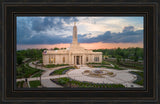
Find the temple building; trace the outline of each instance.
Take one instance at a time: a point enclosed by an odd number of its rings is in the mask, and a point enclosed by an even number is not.
[[[52,64],[62,64],[79,65],[85,65],[87,63],[101,63],[102,61],[102,52],[94,52],[91,50],[84,49],[84,48],[80,46],[80,43],[78,43],[77,36],[77,28],[76,23],[74,23],[73,32],[73,38],[72,43],[71,43],[69,48],[65,49],[57,50],[44,50],[42,54],[43,58],[43,65]]]

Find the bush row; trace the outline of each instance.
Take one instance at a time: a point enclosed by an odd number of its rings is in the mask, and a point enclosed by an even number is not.
[[[44,66],[44,67],[48,68],[52,68],[60,66],[65,66],[69,64],[49,64]]]

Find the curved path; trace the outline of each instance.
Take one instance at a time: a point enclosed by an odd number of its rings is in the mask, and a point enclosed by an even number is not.
[[[80,66],[80,69],[76,69],[68,71],[66,74],[62,75],[57,75],[49,76],[50,73],[56,70],[67,67],[69,66],[63,66],[52,68],[48,68],[37,66],[37,69],[45,70],[44,71],[41,76],[41,83],[43,87],[53,87],[51,88],[55,87],[62,88],[62,86],[58,85],[57,84],[52,82],[50,79],[52,79],[66,77],[72,78],[72,79],[80,81],[86,81],[94,83],[98,83],[115,84],[122,84],[126,87],[144,87],[134,83],[132,82],[137,79],[137,76],[130,73],[128,72],[131,71],[140,71],[138,70],[133,69],[123,70],[110,69],[102,68],[90,68],[87,66]],[[93,70],[95,69],[99,69],[111,71],[117,74],[116,75],[115,77],[111,77],[107,76],[104,78],[99,78],[86,76],[81,73],[85,70]],[[40,80],[40,77],[37,77],[33,78],[28,78],[27,77],[28,81]],[[35,65],[31,63],[29,63],[29,66],[35,68]],[[21,81],[23,80],[24,82],[25,78],[21,78],[23,79],[17,79],[17,81]]]
[[[41,76],[41,83],[43,87],[57,87],[61,88],[63,86],[58,85],[55,83],[54,83],[50,80],[52,77],[49,76],[50,73],[56,70],[67,67],[69,66],[61,66],[53,68],[47,68],[39,66],[37,66],[37,68],[34,64],[33,65],[31,61],[29,64],[29,66],[35,68],[36,67],[37,69],[44,70],[44,71]],[[27,78],[28,82],[31,81],[40,80],[40,77],[36,77],[32,78]],[[21,78],[23,79],[18,79],[15,81],[25,81],[25,78]],[[59,74],[58,76],[53,76],[53,78],[58,78],[59,78]]]

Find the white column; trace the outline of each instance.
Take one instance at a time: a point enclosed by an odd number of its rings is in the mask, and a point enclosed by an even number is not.
[[[68,64],[71,64],[71,56],[69,51],[68,59],[66,60],[68,60]]]
[[[83,66],[83,57],[81,55],[81,63]]]
[[[86,59],[84,54],[82,57],[83,59],[82,63],[83,61],[83,64],[84,66]]]

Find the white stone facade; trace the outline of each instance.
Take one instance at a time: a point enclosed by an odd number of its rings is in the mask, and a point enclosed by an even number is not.
[[[77,28],[75,24],[74,23],[73,32],[73,40],[69,48],[61,50],[44,50],[43,54],[42,52],[43,59],[43,63],[44,65],[51,64],[62,64],[79,65],[85,65],[87,63],[101,63],[102,61],[102,52],[94,52],[91,50],[87,50],[82,47],[80,47],[80,45],[77,40]]]

